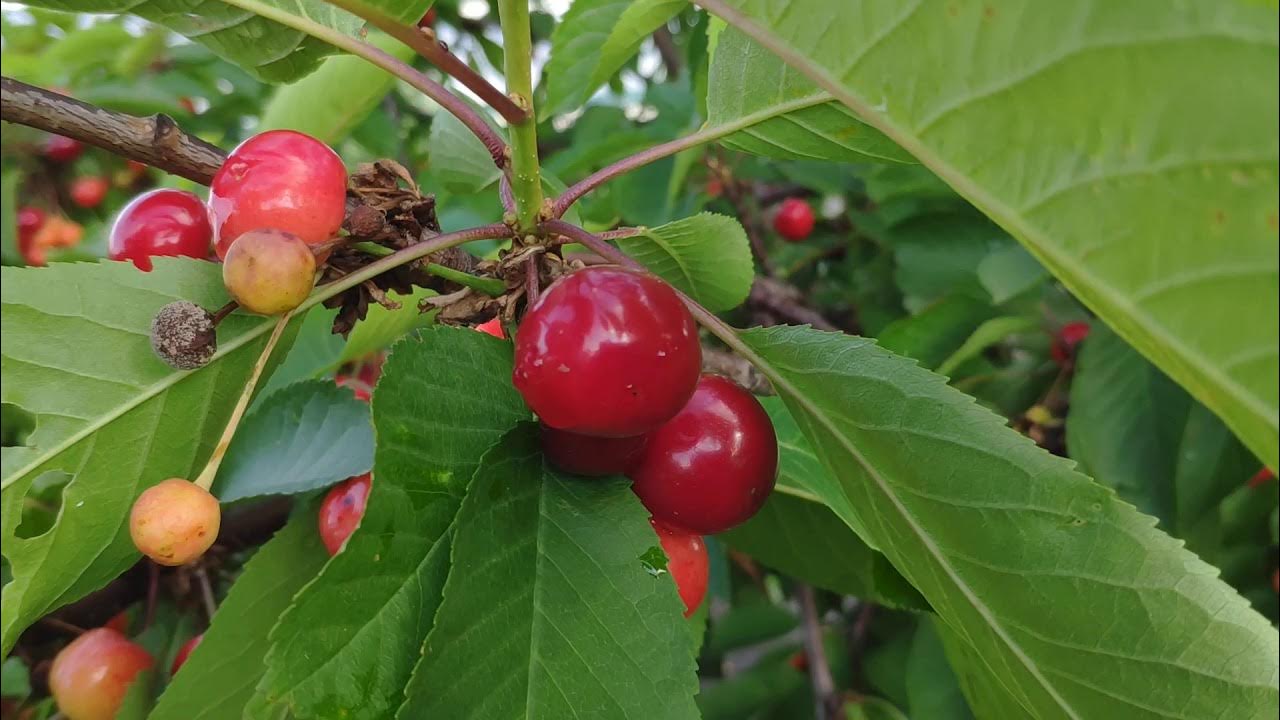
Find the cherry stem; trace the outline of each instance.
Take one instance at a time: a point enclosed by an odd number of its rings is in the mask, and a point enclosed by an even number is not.
[[[236,310],[239,306],[237,302],[233,300],[227,303],[211,314],[211,318],[214,325],[217,326],[226,317]]]
[[[516,124],[528,119],[528,113],[486,80],[481,75],[450,52],[445,44],[437,39],[432,29],[403,24],[363,0],[325,0],[330,4],[343,9],[367,21],[371,24],[417,52],[432,64],[470,90],[497,112],[509,123]]]
[[[202,600],[209,624],[212,623],[213,618],[217,610],[217,605],[210,580],[207,572],[204,567],[197,567],[195,572],[200,588]]]

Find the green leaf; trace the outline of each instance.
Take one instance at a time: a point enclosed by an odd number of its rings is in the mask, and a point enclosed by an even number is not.
[[[31,693],[30,678],[28,668],[22,659],[15,657],[9,657],[0,666],[0,695],[6,698],[15,698],[20,701],[26,699]]]
[[[1035,717],[1011,695],[1000,679],[975,650],[965,642],[962,636],[937,618],[932,618],[934,632],[942,642],[951,668],[970,709],[976,718],[998,718],[1012,720]]]
[[[788,575],[820,587],[892,607],[927,609],[925,602],[880,553],[869,548],[820,498],[834,494],[836,484],[819,460],[781,400],[775,397],[760,398],[773,422],[779,445],[779,483],[760,512],[748,522],[725,533],[721,538],[735,548]]]
[[[388,292],[388,298],[402,306],[394,311],[376,303],[371,303],[365,319],[357,323],[350,333],[341,357],[342,362],[355,361],[369,354],[386,348],[414,329],[429,326],[434,320],[434,312],[420,313],[418,307],[420,302],[436,292],[423,288],[414,288],[411,294]]]
[[[223,503],[264,495],[304,493],[331,485],[346,478],[367,472],[373,467],[374,441],[368,403],[359,400],[348,390],[326,380],[312,380],[291,385],[265,399],[255,411],[247,416],[236,433],[214,483],[213,492]]]
[[[687,4],[678,0],[575,0],[553,34],[551,40],[551,56],[546,69],[548,84],[545,115],[568,112],[584,102],[635,54],[644,39],[682,10]]]
[[[991,252],[979,262],[977,269],[978,279],[982,286],[990,295],[994,303],[999,304],[1011,299],[1044,281],[1048,274],[1042,265],[1020,245],[1010,245]]]
[[[133,14],[161,25],[204,45],[217,55],[242,67],[259,79],[270,82],[288,82],[311,72],[323,57],[336,51],[331,46],[297,31],[226,3],[197,0],[32,0],[31,6],[71,12]],[[347,34],[354,34],[363,24],[357,17],[319,0],[261,0],[264,4],[304,17]]]
[[[760,43],[784,54],[788,63],[907,151],[1009,232],[1118,333],[1220,416],[1270,467],[1280,466],[1280,244],[1276,243],[1277,206],[1278,45],[1274,10],[1235,2],[1171,6],[1157,0],[1123,3],[998,4],[832,3],[821,0],[727,0],[716,5],[727,20]]]
[[[1216,716],[1267,716],[1276,709],[1279,647],[1271,626],[1205,564],[1111,492],[1073,470],[1073,463],[1046,453],[935,375],[862,339],[803,328],[777,327],[742,332],[743,350],[773,384],[837,484],[815,492],[872,547],[879,549],[925,598],[945,623],[961,631],[1019,701],[1038,717]],[[1046,604],[1045,597],[1070,597],[1072,602]],[[1102,628],[1099,616],[1113,618]]]
[[[689,629],[681,619],[683,608],[669,575],[649,572],[642,559],[658,543],[645,511],[623,480],[576,480],[544,468],[536,427],[529,423],[512,432],[484,458],[458,516],[452,568],[439,612],[399,717],[654,718],[698,717],[693,701],[697,688]]]
[[[935,627],[935,621],[930,618],[922,618],[915,630],[905,667],[905,677],[909,712],[912,718],[927,718],[931,720],[970,720],[973,716],[969,709],[946,655],[944,647]]]
[[[362,58],[344,55],[327,59],[316,72],[276,91],[263,108],[258,130],[289,129],[306,133],[326,143],[332,144],[342,140],[377,107],[394,85],[396,77]],[[406,63],[417,55],[411,48],[382,33],[372,33],[366,40],[372,45]]]
[[[261,703],[304,717],[386,718],[397,708],[437,608],[448,567],[449,541],[447,532],[482,453],[529,413],[510,382],[512,344],[469,329],[436,326],[398,344],[390,354],[372,401],[377,443],[372,487],[365,516],[346,546],[302,593],[271,633],[272,647],[259,691]]]
[[[937,366],[936,372],[941,375],[949,376],[963,363],[978,356],[989,347],[1002,341],[1009,336],[1030,331],[1039,327],[1039,320],[1033,317],[1023,316],[1003,316],[988,320],[979,325],[960,347],[953,352],[948,358]]]
[[[154,356],[148,333],[153,315],[163,305],[182,298],[210,308],[224,304],[227,297],[217,264],[194,260],[162,258],[151,273],[140,272],[129,263],[58,263],[46,268],[3,268],[1,316],[5,335],[0,361],[4,379],[0,399],[30,413],[38,424],[26,447],[3,448],[3,546],[13,570],[13,581],[3,588],[3,651],[8,652],[20,632],[36,618],[105,584],[138,559],[125,524],[134,499],[146,488],[169,477],[194,478],[212,450],[275,321],[235,314],[219,324],[219,351],[208,367],[192,372],[174,371]],[[24,497],[38,479],[51,473],[67,474],[72,480],[62,492],[62,510],[51,530],[32,538],[15,537]],[[286,333],[282,349],[292,340]]]
[[[741,224],[735,218],[709,213],[700,214],[653,228],[642,228],[640,234],[617,240],[620,248],[677,288],[714,312],[726,311],[738,306],[746,299],[754,279],[754,268],[750,247]]]
[[[17,240],[17,214],[18,208],[16,191],[22,176],[21,169],[5,166],[0,177],[0,263],[7,265],[14,265],[22,262]]]
[[[878,342],[888,350],[917,360],[926,368],[937,367],[960,348],[968,337],[995,312],[989,305],[963,295],[952,295],[921,310],[919,314],[898,319],[886,326],[880,333]]]
[[[250,559],[218,609],[204,637],[166,689],[149,720],[217,720],[240,717],[265,669],[264,658],[269,647],[268,633],[298,591],[314,578],[328,558],[316,530],[314,502],[299,508],[284,527]]]
[[[427,149],[434,176],[450,192],[465,194],[476,193],[496,183],[501,176],[501,170],[495,165],[492,157],[481,141],[451,113],[439,112],[433,116],[428,138]]]
[[[911,162],[911,157],[879,131],[871,127],[798,72],[780,63],[764,49],[736,29],[727,28],[720,33],[710,68],[707,95],[708,127],[725,126],[751,119],[747,126],[725,138],[722,143],[734,149],[775,158],[851,162],[882,161]]]
[[[330,374],[339,366],[346,341],[339,335],[332,334],[332,323],[338,310],[317,306],[306,312],[301,321],[293,345],[274,373],[262,385],[250,409],[255,411],[262,401],[284,387],[299,381]]]

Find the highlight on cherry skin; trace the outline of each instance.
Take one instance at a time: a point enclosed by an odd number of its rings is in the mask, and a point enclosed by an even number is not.
[[[371,488],[372,477],[369,472],[348,479],[330,489],[324,499],[318,512],[318,531],[327,550],[331,556],[336,555],[341,549],[346,541],[359,525],[366,509],[368,496]]]
[[[329,146],[303,133],[285,130],[273,130],[251,137],[235,148],[215,175],[210,186],[208,205],[217,256],[224,260],[235,240],[245,233],[263,228],[284,228],[310,246],[322,244],[337,234],[344,219],[347,173],[341,159]]]
[[[149,271],[153,268],[151,258],[158,256],[183,256],[201,259],[210,257],[212,233],[205,204],[194,194],[174,189],[157,189],[139,195],[129,202],[118,214],[109,234],[108,253],[111,260],[131,260],[140,270]]]
[[[156,563],[168,566],[184,565],[197,559],[212,545],[219,531],[221,516],[218,500],[206,490],[184,479],[171,478],[149,488],[141,494],[132,507],[129,522],[130,534],[137,549]]]
[[[700,372],[701,352],[696,325],[679,296],[670,286],[650,274],[614,267],[593,266],[572,273],[554,282],[524,317],[516,333],[513,383],[533,412],[548,426],[580,434],[604,437],[626,437],[644,434],[674,416],[692,395]]]
[[[315,282],[316,260],[311,248],[296,235],[280,230],[267,228],[250,231],[242,235],[234,242],[224,258],[222,271],[224,284],[233,298],[246,310],[263,315],[277,315],[298,307],[312,291]]]
[[[96,628],[83,633],[60,651],[55,658],[49,671],[48,682],[51,694],[62,715],[69,720],[113,720],[120,708],[130,685],[138,675],[154,665],[154,659],[146,650],[115,630],[108,628]]]
[[[629,473],[634,491],[656,520],[702,534],[713,534],[735,527],[757,514],[775,485],[778,461],[778,444],[770,417],[754,396],[724,376],[703,375],[693,396],[679,414],[647,436],[644,454]]]
[[[662,548],[668,558],[667,569],[676,584],[678,592],[685,606],[684,617],[689,617],[695,612],[704,599],[709,584],[709,556],[703,537],[660,522],[651,518],[650,522],[658,536]]]

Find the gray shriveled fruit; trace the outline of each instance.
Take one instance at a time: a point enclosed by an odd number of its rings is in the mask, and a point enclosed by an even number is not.
[[[212,315],[204,309],[188,301],[176,301],[161,308],[152,321],[150,337],[153,350],[165,362],[172,367],[182,370],[193,370],[204,366],[211,360],[217,349],[216,326]]]

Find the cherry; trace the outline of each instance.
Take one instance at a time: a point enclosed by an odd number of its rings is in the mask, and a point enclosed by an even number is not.
[[[286,130],[276,130],[262,133],[246,140],[233,151],[212,180],[208,205],[215,237],[215,249],[219,258],[225,258],[233,242],[244,233],[262,228],[275,228],[292,233],[309,245],[322,244],[338,233],[345,215],[346,169],[337,154],[325,144],[305,134]]]
[[[60,651],[55,658],[49,672],[48,682],[51,693],[61,713],[70,720],[112,720],[120,708],[130,685],[137,675],[153,666],[154,660],[147,651],[118,632],[108,628],[97,628],[85,632]]]
[[[644,435],[618,438],[588,436],[560,430],[541,424],[541,446],[548,461],[557,468],[566,472],[587,476],[603,476],[623,474],[636,464],[643,452],[645,441]]]
[[[109,183],[105,178],[94,176],[79,177],[73,182],[70,188],[70,196],[74,204],[87,209],[96,207],[102,203],[109,189]]]
[[[79,141],[60,135],[53,135],[45,142],[44,155],[52,161],[60,163],[70,163],[77,159],[84,152],[84,145]]]
[[[782,203],[774,218],[773,225],[776,231],[785,239],[791,242],[799,242],[808,237],[814,228],[815,220],[813,211],[807,202],[798,198],[787,198]]]
[[[749,393],[724,377],[704,374],[688,404],[673,419],[648,435],[644,455],[630,474],[634,491],[657,520],[706,535],[724,531],[750,519],[764,503],[775,484],[779,449],[772,423],[761,404]]]
[[[296,308],[307,298],[314,286],[316,265],[315,258],[310,247],[294,234],[270,228],[246,232],[234,242],[225,257],[223,267],[224,284],[230,293],[243,308],[262,315],[277,315]]]
[[[433,24],[436,18],[436,9],[433,7],[426,11],[426,12],[418,22],[417,24],[419,28],[430,28]]]
[[[18,243],[20,252],[28,265],[41,266],[45,264],[47,259],[46,251],[50,248],[58,248],[74,246],[80,242],[83,236],[83,226],[59,216],[46,217],[30,234],[19,233]]]
[[[661,545],[668,558],[667,569],[676,584],[678,592],[686,608],[684,616],[689,617],[695,612],[705,596],[709,580],[709,558],[704,539],[699,535],[687,532],[652,519],[649,520],[657,534]]]
[[[171,189],[157,189],[137,196],[121,210],[111,229],[108,250],[110,258],[114,260],[130,260],[141,270],[149,272],[152,268],[151,258],[158,256],[183,256],[203,259],[209,256],[212,233],[206,208],[201,200],[192,193]]]
[[[220,527],[220,509],[217,499],[206,490],[184,479],[170,478],[145,490],[134,503],[130,516],[130,534],[137,549],[156,563],[168,566],[183,565],[200,557],[214,543]]]
[[[129,615],[127,610],[123,610],[110,618],[104,626],[105,627],[116,631],[123,635],[127,635],[130,623]]]
[[[1270,481],[1276,479],[1276,475],[1268,467],[1263,467],[1254,474],[1247,483],[1247,487],[1254,488],[1262,487]]]
[[[555,281],[526,315],[516,334],[513,382],[531,409],[550,427],[582,434],[606,437],[626,437],[644,434],[674,416],[694,392],[701,363],[701,352],[695,323],[675,291],[653,275],[619,268],[596,266],[580,270]]]
[[[345,387],[351,389],[357,399],[364,402],[371,402],[371,393],[368,385],[359,379],[346,375],[339,375],[335,377],[335,383],[340,387]]]
[[[35,246],[34,240],[37,234],[46,222],[47,216],[42,210],[34,207],[23,207],[18,210],[16,221],[18,234],[17,243],[19,251],[28,265],[44,265],[44,252]]]
[[[1086,322],[1077,321],[1068,323],[1062,326],[1054,338],[1050,348],[1052,358],[1061,366],[1066,366],[1074,356],[1078,345],[1087,337],[1090,331],[1090,325]]]
[[[365,511],[372,480],[370,472],[348,479],[332,488],[324,499],[318,513],[318,527],[321,538],[330,555],[336,555],[346,541],[359,525]]]
[[[174,658],[170,670],[171,675],[176,674],[182,666],[187,660],[189,656],[201,642],[203,638],[203,634],[199,634],[191,638],[181,646]]]
[[[499,317],[496,317],[475,327],[476,330],[504,340],[506,336]]]

